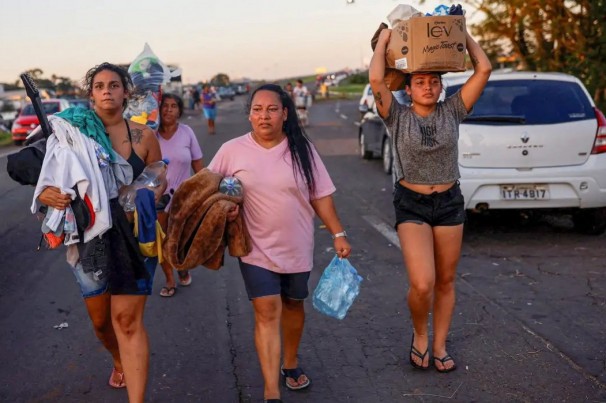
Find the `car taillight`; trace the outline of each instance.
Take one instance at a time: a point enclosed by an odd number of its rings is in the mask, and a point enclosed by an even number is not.
[[[606,118],[602,112],[598,109],[594,108],[596,116],[598,123],[598,125],[595,142],[591,153],[596,154],[606,153]]]

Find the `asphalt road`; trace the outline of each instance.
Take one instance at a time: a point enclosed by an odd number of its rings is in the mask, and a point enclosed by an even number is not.
[[[381,402],[432,401],[483,402],[606,401],[606,236],[586,236],[575,233],[566,217],[524,219],[510,214],[471,218],[467,226],[457,281],[458,298],[449,340],[449,351],[456,359],[460,369],[450,374],[416,371],[407,363],[411,326],[405,300],[407,281],[399,247],[393,241],[390,177],[382,174],[380,161],[363,161],[356,155],[356,102],[334,101],[316,104],[311,111],[310,133],[338,189],[334,199],[354,249],[350,260],[364,278],[361,293],[345,319],[340,321],[319,314],[307,300],[307,320],[299,360],[313,382],[311,389],[299,393],[283,390],[284,402]],[[0,402],[126,402],[126,391],[107,387],[112,361],[94,335],[74,278],[65,262],[64,250],[36,250],[41,226],[29,211],[33,189],[13,183],[5,172],[6,157],[0,157],[0,191]],[[179,288],[173,299],[161,298],[158,293],[165,280],[160,268],[156,273],[153,295],[148,299],[145,319],[152,348],[147,400],[153,402],[262,402],[262,381],[253,342],[252,311],[234,258],[226,258],[226,266],[216,273],[203,268],[194,269],[192,286]],[[207,163],[223,142],[248,131],[243,97],[220,105],[216,136],[209,136],[198,113],[188,112],[182,119],[196,131]],[[313,289],[332,256],[330,236],[318,226],[314,268],[309,285]],[[59,330],[53,327],[65,322],[70,326]]]

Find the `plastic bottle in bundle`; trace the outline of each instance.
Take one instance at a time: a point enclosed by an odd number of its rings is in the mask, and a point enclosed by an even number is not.
[[[445,16],[449,15],[449,12],[450,8],[443,4],[438,6],[433,10],[432,16]]]
[[[155,199],[158,200],[165,191],[167,186],[166,173],[169,161],[168,159],[164,159],[146,166],[141,174],[129,185],[121,188],[118,201],[126,212],[133,212],[135,209],[135,201],[137,190],[143,188],[147,188],[153,191],[155,195]]]

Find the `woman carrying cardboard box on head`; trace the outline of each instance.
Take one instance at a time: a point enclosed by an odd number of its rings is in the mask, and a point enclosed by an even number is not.
[[[455,302],[454,281],[461,248],[465,218],[464,202],[459,185],[458,152],[459,123],[465,118],[481,95],[492,69],[487,56],[477,43],[466,32],[466,47],[475,70],[459,92],[438,103],[443,87],[440,72],[413,73],[406,76],[405,90],[412,100],[411,106],[399,105],[394,99],[384,80],[386,48],[390,39],[391,29],[382,29],[370,64],[369,77],[378,111],[392,135],[396,180],[393,200],[396,216],[396,226],[409,279],[408,302],[413,324],[413,332],[409,358],[412,366],[419,369],[428,369],[430,365],[428,321],[429,313],[433,308],[433,332],[432,355],[436,371],[449,372],[457,368],[455,361],[447,352],[446,342]]]

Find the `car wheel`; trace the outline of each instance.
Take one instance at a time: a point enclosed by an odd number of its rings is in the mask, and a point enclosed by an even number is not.
[[[360,156],[364,159],[372,159],[373,155],[372,151],[367,150],[365,142],[365,136],[363,132],[360,132],[359,139],[359,148]]]
[[[392,172],[393,159],[390,142],[388,138],[383,139],[382,153],[382,157],[383,169],[385,173],[385,174],[390,175]]]
[[[19,146],[23,145],[24,141],[25,140],[13,140],[14,145]]]
[[[606,229],[606,208],[594,208],[590,209],[583,209],[573,215],[573,223],[575,229],[582,233],[592,235],[601,235]]]

